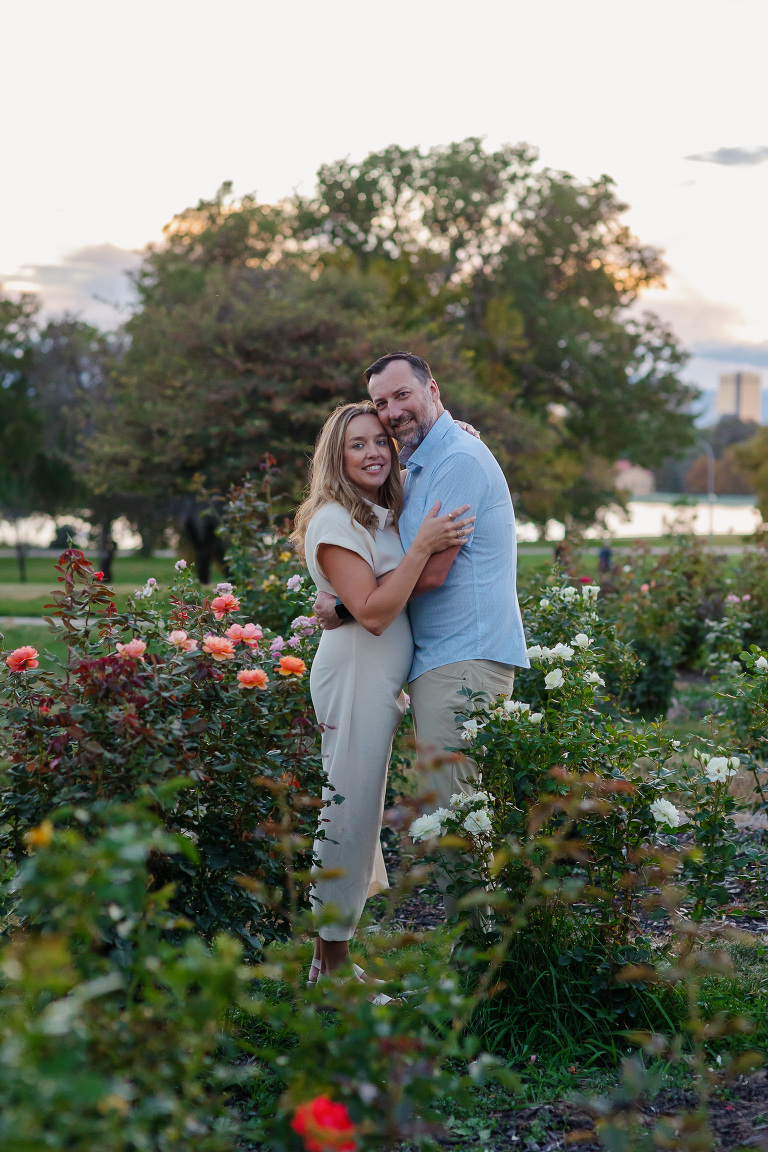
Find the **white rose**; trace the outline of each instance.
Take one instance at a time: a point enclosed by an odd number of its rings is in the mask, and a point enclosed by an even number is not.
[[[473,743],[477,736],[480,729],[485,725],[480,721],[474,718],[464,722],[462,726],[463,730],[461,734],[461,739],[468,743]]]
[[[550,600],[546,598],[542,598],[539,602],[539,606],[544,609],[548,608],[550,605]]]
[[[677,809],[673,803],[660,797],[651,804],[651,811],[657,823],[666,825],[670,827],[679,827],[685,820],[684,814]]]
[[[541,659],[544,649],[539,645],[533,645],[527,648],[527,655],[529,659]]]
[[[470,834],[481,835],[490,832],[492,828],[491,821],[487,813],[484,809],[469,812],[461,824]]]
[[[505,699],[503,706],[504,711],[510,714],[524,713],[530,711],[530,705],[523,702],[510,699]]]
[[[571,661],[574,649],[564,643],[558,643],[551,651],[551,656],[567,661]]]
[[[586,649],[594,642],[584,633],[578,633],[573,640],[573,644],[582,649]]]
[[[582,596],[585,601],[590,601],[588,600],[596,601],[600,591],[600,587],[596,585],[582,585],[581,590]]]
[[[409,834],[415,842],[438,838],[442,832],[442,809],[438,809],[435,813],[426,814],[418,818],[410,824]]]
[[[552,690],[561,687],[566,679],[561,669],[556,668],[545,676],[545,686],[548,690]]]
[[[568,585],[558,589],[557,592],[560,597],[567,602],[572,601],[576,596],[578,591],[575,587]]]
[[[537,724],[541,722],[543,718],[543,713],[530,713],[528,716],[529,721],[532,723]]]
[[[726,781],[729,777],[736,774],[740,760],[736,757],[729,758],[721,756],[709,758],[705,765],[705,775],[712,783],[718,783]]]
[[[768,661],[765,656],[761,656],[756,659],[754,667],[756,671],[764,672],[768,671]]]
[[[593,685],[605,685],[604,679],[600,677],[598,673],[594,671],[586,671],[583,678],[586,683]]]
[[[452,808],[457,808],[462,806],[469,798],[465,793],[455,793],[450,798],[449,802]]]

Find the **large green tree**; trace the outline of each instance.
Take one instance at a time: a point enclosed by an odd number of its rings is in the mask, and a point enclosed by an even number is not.
[[[640,244],[620,220],[624,210],[607,176],[588,184],[538,166],[535,151],[524,144],[487,151],[477,138],[426,151],[393,147],[355,164],[347,160],[321,168],[315,195],[270,206],[233,198],[230,186],[173,219],[161,245],[151,250],[137,279],[139,306],[125,328],[129,346],[98,412],[90,459],[91,488],[183,518],[192,539],[202,536],[194,485],[223,487],[272,453],[282,468],[286,495],[296,499],[316,432],[333,404],[361,395],[360,370],[381,352],[405,346],[429,358],[452,413],[475,421],[502,463],[521,512],[541,525],[552,517],[581,525],[592,522],[598,509],[617,496],[611,468],[620,456],[651,467],[692,441],[691,392],[679,379],[685,356],[670,332],[656,318],[633,311],[642,289],[660,282],[664,270],[658,252]]]
[[[21,525],[31,514],[42,512],[55,514],[67,507],[73,496],[75,488],[71,463],[50,445],[48,434],[51,430],[45,414],[35,403],[35,389],[33,383],[35,350],[37,346],[39,301],[31,294],[24,294],[18,299],[0,297],[0,514],[15,527],[15,543],[20,579],[26,580],[25,560],[28,544]]]
[[[614,492],[610,465],[623,455],[650,468],[693,441],[692,390],[679,380],[686,356],[667,327],[652,315],[630,311],[643,289],[659,283],[664,271],[659,252],[640,243],[620,220],[624,209],[608,176],[586,184],[565,173],[537,167],[535,150],[521,144],[487,152],[479,139],[474,138],[428,151],[392,147],[356,163],[344,160],[320,169],[316,196],[296,202],[297,228],[305,242],[314,241],[326,265],[374,269],[388,280],[393,311],[404,332],[427,316],[456,334],[470,379],[444,379],[445,391],[463,412],[476,418],[499,454],[522,509],[539,523],[551,516],[586,523]]]
[[[381,276],[351,266],[323,268],[287,240],[289,211],[268,211],[248,202],[234,205],[225,186],[217,197],[176,218],[167,231],[167,243],[150,254],[137,281],[141,304],[126,326],[128,349],[112,377],[109,394],[97,412],[98,431],[90,446],[90,485],[98,491],[139,498],[181,520],[196,550],[199,569],[206,575],[214,541],[195,492],[198,487],[220,490],[256,468],[267,453],[281,464],[286,511],[294,504],[306,475],[306,462],[319,428],[333,405],[362,395],[361,369],[382,350],[398,342],[399,333],[392,327],[388,285]],[[423,331],[420,345],[448,363],[447,339]]]

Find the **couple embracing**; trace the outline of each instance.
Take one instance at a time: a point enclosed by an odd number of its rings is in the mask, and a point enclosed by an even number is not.
[[[324,629],[311,671],[310,692],[322,735],[322,756],[329,783],[344,800],[323,810],[324,839],[314,844],[321,868],[310,896],[316,912],[333,907],[332,923],[322,918],[309,982],[344,973],[365,980],[365,973],[350,964],[349,945],[367,898],[388,886],[379,837],[392,739],[405,711],[404,684],[408,683],[422,774],[419,781],[432,809],[448,806],[452,794],[474,791],[478,772],[471,759],[445,759],[446,751],[460,744],[456,716],[467,704],[464,687],[492,698],[512,693],[515,666],[529,666],[516,591],[516,540],[514,514],[506,480],[490,449],[453,420],[441,403],[439,390],[426,361],[405,351],[382,356],[364,373],[371,400],[339,407],[325,422],[312,460],[309,495],[297,513],[293,541],[319,591],[314,610]],[[451,897],[443,892],[447,916],[453,912]]]

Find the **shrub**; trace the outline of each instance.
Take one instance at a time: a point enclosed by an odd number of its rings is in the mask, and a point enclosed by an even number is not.
[[[148,865],[157,886],[174,881],[173,909],[192,918],[206,939],[222,929],[234,931],[248,948],[257,952],[264,941],[289,934],[288,907],[295,896],[286,889],[284,862],[272,833],[289,811],[308,867],[320,800],[321,768],[305,685],[309,643],[304,626],[285,642],[248,620],[227,585],[209,600],[184,570],[163,604],[152,585],[132,598],[125,613],[115,612],[113,593],[99,582],[81,552],[71,549],[64,553],[57,568],[64,588],[55,595],[56,630],[67,639],[68,660],[52,673],[38,668],[14,671],[3,661],[5,705],[0,712],[0,729],[9,761],[0,797],[0,851],[19,861],[25,855],[25,834],[63,804],[85,812],[96,802],[148,795],[167,830],[187,837],[197,848],[195,860],[178,853],[154,852]],[[162,789],[169,780],[183,785],[169,794]],[[246,887],[238,879],[244,875],[259,879]],[[253,673],[260,669],[267,675],[264,687]]]
[[[237,942],[220,935],[210,949],[168,910],[170,890],[146,891],[146,865],[152,853],[196,855],[187,840],[166,834],[144,807],[110,805],[103,810],[99,830],[89,837],[72,828],[44,825],[30,833],[31,854],[20,867],[11,889],[21,924],[0,952],[0,1146],[7,1152],[24,1152],[33,1147],[129,1152],[135,1150],[225,1152],[234,1148],[245,1127],[226,1105],[226,1084],[238,1078],[236,1070],[219,1063],[224,1038],[220,1027],[225,1009],[234,1003],[247,1005],[247,975]]]

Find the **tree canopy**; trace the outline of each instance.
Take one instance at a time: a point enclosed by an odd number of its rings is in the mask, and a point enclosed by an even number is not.
[[[270,205],[251,197],[235,199],[230,185],[173,218],[137,273],[138,305],[125,326],[125,352],[113,360],[104,385],[90,393],[85,426],[78,415],[76,439],[85,448],[87,490],[137,520],[150,514],[159,520],[189,503],[195,486],[224,487],[256,467],[266,452],[277,458],[282,472],[286,510],[299,494],[316,434],[332,406],[363,393],[362,371],[377,355],[403,346],[428,358],[451,413],[474,420],[505,469],[519,512],[541,525],[552,517],[582,526],[593,521],[598,508],[617,498],[612,465],[623,456],[650,468],[693,442],[692,390],[679,379],[685,355],[669,330],[656,317],[636,311],[641,291],[663,279],[661,254],[639,242],[621,221],[624,210],[607,175],[589,183],[539,165],[535,150],[525,144],[487,150],[477,138],[427,150],[391,147],[355,163],[346,159],[320,168],[315,194]]]

